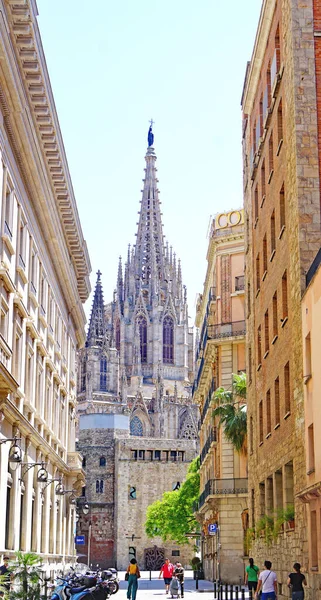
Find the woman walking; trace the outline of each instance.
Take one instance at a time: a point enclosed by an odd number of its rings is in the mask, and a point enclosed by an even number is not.
[[[249,585],[248,586],[249,591],[252,590],[255,592],[257,588],[259,570],[258,566],[254,565],[254,561],[253,558],[249,558],[249,566],[246,567],[245,580],[245,585]]]
[[[293,566],[294,572],[290,573],[287,582],[288,586],[292,588],[292,600],[304,600],[304,592],[303,585],[307,585],[306,579],[303,573],[300,572],[301,567],[300,563],[295,563]]]
[[[127,569],[128,577],[127,599],[130,600],[136,600],[136,596],[138,587],[138,578],[140,578],[140,572],[135,558],[134,558],[132,559],[131,559]]]

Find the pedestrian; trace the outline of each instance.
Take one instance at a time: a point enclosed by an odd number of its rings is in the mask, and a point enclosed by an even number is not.
[[[246,568],[245,579],[245,585],[249,585],[248,586],[249,591],[252,590],[255,592],[257,588],[258,579],[259,571],[259,567],[255,565],[254,566],[254,562],[253,558],[249,558],[249,564]]]
[[[1,582],[1,587],[8,591],[10,590],[10,571],[8,568],[9,558],[8,556],[4,556],[3,562],[4,561],[2,566],[0,566],[0,575],[3,576],[7,576],[4,578],[8,581],[6,582],[5,580],[2,584]],[[4,592],[0,591],[0,597],[4,597]]]
[[[168,558],[166,558],[165,563],[162,565],[159,576],[159,580],[160,579],[162,575],[164,580],[165,586],[165,593],[167,594],[169,593],[169,589],[173,574],[174,569],[174,565],[172,564]]]
[[[300,563],[294,563],[293,568],[294,572],[290,573],[288,577],[287,584],[291,588],[292,592],[292,600],[304,600],[304,590],[303,585],[307,587],[307,582],[304,574],[300,572],[301,567]]]
[[[136,596],[138,587],[138,579],[141,577],[139,568],[136,559],[132,558],[127,569],[128,577],[127,600],[136,600]]]
[[[277,596],[277,577],[276,573],[271,570],[272,564],[270,561],[266,560],[264,564],[265,569],[260,573],[258,581],[257,589],[255,593],[256,598],[262,588],[261,600],[276,600]]]
[[[184,598],[184,569],[179,561],[176,564],[176,569],[175,567],[174,573],[176,576],[179,582],[180,586],[181,598]]]
[[[174,572],[170,585],[170,591],[171,597],[172,599],[175,595],[178,599],[179,595],[179,581],[177,577]]]

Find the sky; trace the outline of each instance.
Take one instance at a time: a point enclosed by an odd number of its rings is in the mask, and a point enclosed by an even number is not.
[[[97,269],[101,270],[105,302],[110,301],[116,284],[119,255],[126,259],[128,243],[135,243],[147,144],[148,121],[153,117],[160,194],[163,216],[163,232],[182,263],[183,282],[187,285],[191,325],[195,316],[195,302],[197,294],[202,292],[207,266],[208,228],[213,214],[242,207],[241,116],[241,97],[247,60],[251,57],[261,5],[261,0],[220,2],[216,0],[97,0],[93,3],[83,0],[37,0],[39,14],[38,21],[84,235],[88,246],[92,266],[91,283],[94,290]],[[90,314],[92,296],[84,308]]]

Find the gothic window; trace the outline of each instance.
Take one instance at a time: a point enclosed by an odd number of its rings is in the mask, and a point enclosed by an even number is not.
[[[86,467],[86,457],[83,457],[82,462],[82,467]]]
[[[106,358],[102,358],[100,362],[100,390],[103,391],[107,391],[107,360]]]
[[[174,326],[173,319],[169,316],[165,316],[163,323],[163,362],[166,363],[173,364],[174,360]]]
[[[120,321],[118,318],[116,322],[115,333],[115,338],[116,348],[119,352],[120,350]]]
[[[147,323],[146,319],[143,315],[139,315],[137,319],[136,325],[139,329],[140,341],[141,363],[147,363]]]
[[[134,486],[130,486],[129,489],[129,499],[134,500],[136,500],[137,496],[136,491],[136,487]]]
[[[100,467],[105,467],[106,465],[106,458],[104,457],[100,457],[99,464]]]
[[[80,387],[80,392],[84,392],[86,389],[86,360],[83,360],[81,367]]]
[[[130,424],[130,434],[134,436],[142,437],[143,435],[143,426],[141,420],[136,416],[135,416],[131,419]]]
[[[104,490],[104,484],[103,480],[96,480],[96,493],[98,493],[102,494]]]

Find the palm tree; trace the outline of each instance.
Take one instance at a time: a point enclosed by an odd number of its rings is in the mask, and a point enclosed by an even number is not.
[[[219,418],[218,427],[223,426],[225,435],[228,441],[230,441],[237,452],[245,454],[247,450],[247,427],[246,392],[246,373],[232,374],[232,386],[231,390],[227,390],[223,387],[218,388],[214,393],[213,402],[215,406],[213,412],[213,416]]]

